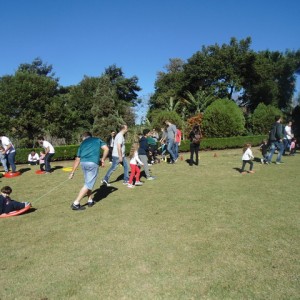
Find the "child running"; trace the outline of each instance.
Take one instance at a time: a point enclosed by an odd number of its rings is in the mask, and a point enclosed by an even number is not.
[[[264,164],[268,164],[268,155],[269,155],[268,151],[269,147],[268,145],[268,141],[265,139],[260,146],[260,149],[262,153],[263,158],[261,158],[261,163]]]
[[[251,144],[247,143],[248,144],[245,144],[243,148],[243,151],[242,162],[243,160],[241,172],[242,174],[246,174],[247,172],[244,171],[246,164],[248,163],[250,164],[250,168],[249,173],[254,173],[253,168],[253,164],[252,159],[254,159],[254,157],[251,148]]]
[[[135,142],[132,146],[130,152],[130,165],[131,171],[129,181],[127,186],[128,188],[132,188],[134,187],[133,183],[133,179],[135,176],[135,185],[137,186],[141,186],[142,184],[142,182],[140,182],[140,169],[138,165],[138,164],[143,165],[142,161],[139,159],[138,154],[139,143]]]
[[[22,209],[29,205],[31,206],[31,203],[29,202],[23,202],[21,203],[11,199],[10,196],[10,195],[12,192],[12,188],[8,186],[4,186],[1,190],[0,199],[0,215],[3,213],[7,214],[13,211]]]

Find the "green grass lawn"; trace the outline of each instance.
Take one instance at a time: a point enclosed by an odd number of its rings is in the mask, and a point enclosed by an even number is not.
[[[81,170],[77,171],[73,180],[67,180],[68,174],[60,167],[72,166],[72,162],[56,162],[51,165],[57,169],[50,175],[37,175],[33,172],[39,167],[17,166],[23,169],[23,174],[15,178],[0,178],[1,187],[9,184],[13,189],[12,198],[21,201],[31,201],[35,210],[27,214],[0,220],[0,257],[0,299],[211,299],[300,299],[300,258],[299,187],[300,155],[283,158],[284,165],[261,165],[257,161],[254,165],[255,174],[241,175],[236,168],[241,168],[241,149],[201,153],[200,167],[191,167],[184,161],[189,155],[184,153],[184,160],[172,165],[161,163],[151,167],[152,174],[158,177],[153,181],[146,181],[143,186],[130,189],[123,185],[121,179],[122,167],[111,176],[112,187],[101,186],[100,180],[109,166],[101,170],[95,189],[96,205],[83,211],[72,211],[69,207],[84,182]],[[260,152],[254,148],[254,154],[260,158]]]

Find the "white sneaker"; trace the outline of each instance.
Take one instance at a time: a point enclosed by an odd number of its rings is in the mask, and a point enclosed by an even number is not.
[[[104,184],[109,187],[110,186],[112,185],[110,184],[104,179],[103,180],[102,178],[101,183]]]
[[[146,179],[148,180],[154,180],[155,178],[151,176]]]
[[[136,181],[135,184],[137,186],[142,186],[144,184],[142,182],[138,181]]]
[[[134,185],[130,184],[128,184],[127,187],[130,188],[134,188]]]

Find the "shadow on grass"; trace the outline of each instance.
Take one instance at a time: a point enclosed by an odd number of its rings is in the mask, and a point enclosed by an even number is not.
[[[232,169],[235,170],[240,173],[241,173],[242,169],[241,171],[241,168],[239,168],[236,167]]]
[[[22,174],[31,170],[32,169],[28,167],[26,168],[22,168],[18,170],[21,174]]]
[[[93,193],[94,195],[93,199],[95,202],[99,202],[107,197],[112,193],[118,190],[118,188],[110,186],[110,187],[105,186],[107,185],[103,185],[99,187],[101,188],[96,189]]]
[[[30,209],[22,214],[20,215],[24,215],[32,213],[36,211],[38,209],[31,207]]]
[[[117,182],[123,180],[124,178],[124,174],[119,175],[114,181],[111,181],[111,183]]]
[[[64,167],[62,166],[56,166],[52,168],[52,171],[59,169],[62,169]]]

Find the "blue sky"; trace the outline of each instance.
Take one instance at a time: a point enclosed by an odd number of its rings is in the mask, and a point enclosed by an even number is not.
[[[300,48],[300,0],[281,1],[277,0],[254,0],[250,1],[236,0],[205,0],[152,0],[148,1],[138,0],[34,0],[1,0],[0,5],[0,34],[1,38],[0,57],[0,76],[14,73],[21,63],[31,63],[34,58],[39,57],[45,62],[52,65],[61,85],[65,86],[79,83],[85,76],[100,76],[108,66],[115,64],[123,69],[126,77],[138,76],[142,96],[153,92],[157,72],[164,70],[164,66],[168,64],[170,58],[188,59],[204,45],[228,43],[231,37],[235,37],[239,40],[248,36],[252,38],[252,48],[256,51],[269,49],[283,51],[287,49],[295,50]],[[299,93],[300,88],[298,79],[297,89]]]

